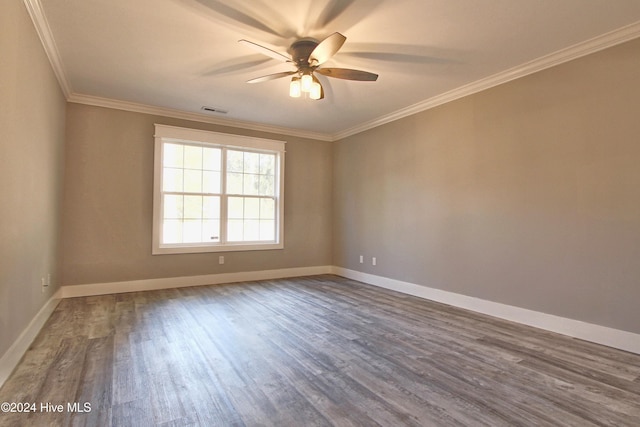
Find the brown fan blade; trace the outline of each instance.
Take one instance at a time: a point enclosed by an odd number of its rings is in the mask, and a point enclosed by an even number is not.
[[[276,79],[289,76],[298,72],[296,71],[289,71],[285,72],[276,73],[268,75],[267,75],[249,80],[248,79],[247,83],[258,83]]]
[[[268,48],[247,40],[241,38],[238,42],[265,55],[277,60],[285,62],[291,62],[291,58],[288,57],[280,53]]]
[[[314,49],[309,56],[309,63],[315,61],[316,63],[312,65],[318,65],[323,63],[330,59],[342,46],[346,40],[346,37],[341,34],[336,32],[326,38],[317,45]]]
[[[372,73],[358,70],[339,68],[320,68],[315,70],[318,73],[325,76],[330,77],[349,80],[364,81],[376,81],[379,75]]]

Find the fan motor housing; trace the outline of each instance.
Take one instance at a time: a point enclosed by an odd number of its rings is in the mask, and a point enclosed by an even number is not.
[[[289,47],[288,52],[291,56],[294,62],[298,67],[303,68],[309,67],[309,57],[315,48],[319,43],[316,39],[310,38],[303,38],[295,42]]]

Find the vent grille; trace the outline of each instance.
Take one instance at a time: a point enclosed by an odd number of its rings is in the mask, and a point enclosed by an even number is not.
[[[215,107],[204,106],[203,105],[202,110],[209,112],[221,114],[227,114],[228,112],[229,111],[225,110]]]

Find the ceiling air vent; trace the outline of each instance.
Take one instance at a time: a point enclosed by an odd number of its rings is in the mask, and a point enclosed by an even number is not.
[[[204,106],[203,105],[202,110],[209,112],[221,114],[227,114],[228,112],[229,111],[225,110],[219,108]]]

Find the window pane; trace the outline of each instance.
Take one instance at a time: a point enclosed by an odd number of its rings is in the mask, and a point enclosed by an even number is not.
[[[243,151],[227,150],[227,172],[243,172],[244,165],[243,156]]]
[[[259,240],[264,240],[262,241],[268,240],[270,241],[275,240],[275,220],[260,220],[260,233]]]
[[[163,166],[170,167],[183,168],[183,146],[179,144],[163,143]]]
[[[203,174],[203,187],[202,191],[205,193],[220,193],[221,181],[220,176],[220,172],[204,171]]]
[[[198,243],[202,241],[202,221],[198,220],[185,220],[183,226],[183,243]]]
[[[244,173],[252,173],[256,174],[259,173],[260,167],[260,154],[258,153],[244,152]]]
[[[260,232],[260,220],[244,220],[244,241],[255,241],[259,240]]]
[[[206,170],[217,171],[221,171],[221,150],[217,148],[203,148],[203,164],[202,168]]]
[[[184,218],[193,219],[201,219],[203,210],[202,201],[202,196],[192,196],[188,195],[184,197]]]
[[[178,243],[182,243],[182,232],[183,228],[182,225],[182,221],[178,220],[163,220],[163,228],[162,243],[167,244]]]
[[[198,170],[194,170],[184,169],[184,192],[190,192],[197,193],[202,192],[202,171]]]
[[[245,198],[244,203],[244,219],[260,219],[260,199],[256,198]]]
[[[260,200],[260,219],[275,219],[275,199],[270,199],[264,198]]]
[[[244,218],[244,204],[243,202],[244,198],[240,197],[228,197],[228,218],[239,219]]]
[[[164,195],[164,213],[163,218],[170,219],[182,219],[183,215],[183,196],[177,195]]]
[[[203,199],[203,219],[220,219],[220,198],[216,196],[204,196]]]
[[[203,221],[202,226],[202,242],[220,242],[220,221]]]
[[[163,173],[162,190],[168,192],[179,192],[183,191],[183,170],[181,169],[164,168]]]
[[[265,175],[260,175],[259,192],[260,195],[269,196],[275,196],[274,183],[274,177]]]
[[[227,173],[227,194],[243,194],[243,174],[239,173]]]
[[[237,242],[243,240],[243,220],[239,219],[228,219],[227,236],[227,240],[231,242]]]
[[[190,146],[188,145],[184,147],[184,168],[195,169],[202,169],[202,158],[203,156],[202,151],[202,147],[194,146]]]
[[[243,194],[248,195],[258,195],[259,193],[258,188],[259,190],[259,175],[249,174],[244,174]]]
[[[275,155],[267,154],[260,154],[260,167],[259,174],[274,175],[275,173]]]

